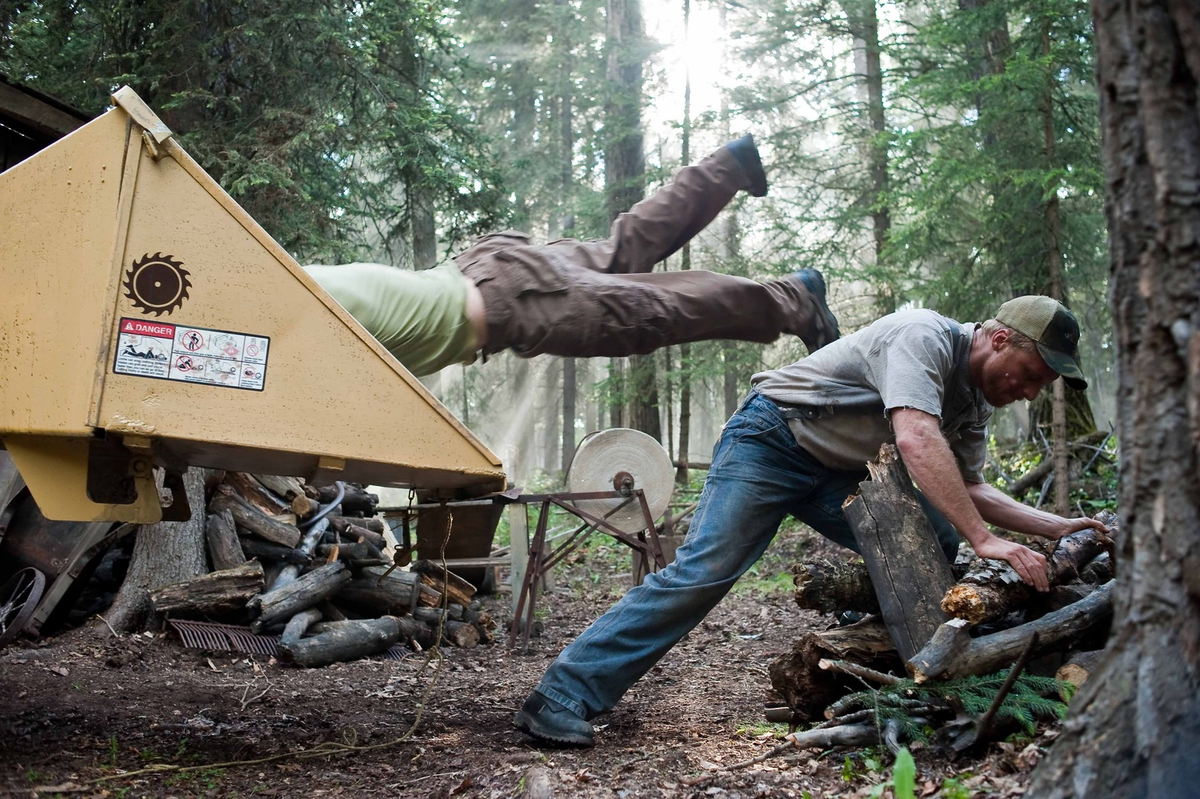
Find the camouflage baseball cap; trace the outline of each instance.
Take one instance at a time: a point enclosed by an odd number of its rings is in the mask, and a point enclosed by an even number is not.
[[[1040,295],[1028,295],[1015,298],[1004,303],[994,317],[997,321],[1033,340],[1046,364],[1063,377],[1067,385],[1076,390],[1083,390],[1088,387],[1080,368],[1077,349],[1080,332],[1077,320],[1067,308],[1052,298]]]

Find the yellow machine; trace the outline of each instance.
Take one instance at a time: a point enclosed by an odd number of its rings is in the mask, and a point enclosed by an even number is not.
[[[178,145],[171,132],[130,88],[113,96],[115,108],[0,176],[0,438],[45,517],[58,520],[156,522],[163,517],[152,467],[177,475],[189,465],[304,477],[314,482],[339,480],[437,490],[441,496],[468,496],[505,489],[502,463],[301,269],[297,263]]]

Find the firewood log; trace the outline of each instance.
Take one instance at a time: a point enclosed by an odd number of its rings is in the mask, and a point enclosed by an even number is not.
[[[1033,632],[1038,632],[1039,642],[1033,656],[1059,650],[1111,621],[1113,581],[1098,588],[1084,600],[1030,622],[989,635],[971,638],[969,622],[963,619],[953,619],[941,625],[928,644],[908,661],[908,667],[917,683],[935,679],[951,679],[964,676],[988,674],[1011,663],[1020,655]]]
[[[224,484],[230,487],[245,501],[265,514],[274,517],[289,510],[289,506],[283,497],[266,488],[250,474],[239,472],[227,472],[224,479]]]
[[[340,534],[343,538],[348,539],[352,542],[357,542],[362,541],[381,551],[386,548],[387,544],[382,532],[378,532],[366,526],[352,523],[347,525]]]
[[[1056,673],[1056,679],[1071,684],[1076,688],[1080,687],[1099,666],[1105,650],[1076,651],[1070,655]]]
[[[363,486],[351,483],[344,483],[344,495],[341,500],[342,516],[351,516],[362,515],[368,517],[374,516],[378,501],[378,496],[366,492]],[[323,505],[332,502],[336,497],[338,488],[334,485],[317,487],[318,499]]]
[[[821,719],[824,710],[829,704],[852,690],[861,690],[861,683],[842,675],[821,669],[818,664],[824,659],[852,661],[881,672],[894,671],[903,673],[904,668],[884,622],[879,617],[871,617],[855,624],[820,632],[806,634],[794,643],[791,652],[780,656],[768,666],[772,688],[780,694],[801,722]]]
[[[795,601],[799,607],[829,613],[847,610],[869,613],[879,613],[879,605],[865,563],[823,560],[797,563],[792,566],[793,580],[795,587]]]
[[[357,659],[385,651],[400,638],[400,630],[396,618],[386,616],[379,619],[346,621],[334,623],[322,628],[323,632],[286,645],[281,641],[277,650],[282,660],[309,668],[322,666],[337,662]]]
[[[290,646],[299,641],[311,626],[321,621],[323,614],[318,608],[310,608],[294,615],[287,623],[281,637],[281,645]]]
[[[859,546],[878,599],[883,618],[902,658],[908,659],[923,646],[947,617],[941,606],[942,597],[955,580],[926,514],[917,499],[908,474],[894,444],[883,444],[877,459],[867,464],[871,479],[859,484],[860,494],[850,498],[843,504],[843,511]]]
[[[464,607],[468,606],[474,596],[476,589],[471,583],[451,571],[445,569],[435,561],[425,560],[419,560],[412,563],[410,567],[411,571],[421,574],[425,584],[448,596],[449,602],[458,604]]]
[[[386,571],[385,567],[369,567],[362,570],[360,576],[344,586],[337,595],[337,601],[377,614],[400,615],[419,605],[431,607],[440,604],[441,594],[422,583],[420,575],[412,572],[395,570],[380,581],[381,575]]]
[[[246,556],[239,542],[233,515],[227,511],[208,514],[206,521],[206,540],[213,570],[219,571],[236,567],[246,562]]]
[[[340,534],[346,534],[351,526],[359,527],[382,536],[386,526],[382,519],[371,517],[366,518],[358,517],[347,517],[339,515],[331,515],[329,517],[331,527]],[[357,540],[357,536],[351,535],[352,540]]]
[[[227,509],[232,515],[236,524],[268,541],[290,547],[296,547],[301,539],[301,533],[295,526],[276,521],[260,510],[252,506],[239,496],[228,485],[220,485],[209,504],[209,513],[217,513]]]
[[[241,548],[246,556],[259,559],[261,561],[272,561],[295,564],[306,566],[310,564],[311,557],[299,549],[259,540],[251,536],[241,537]]]
[[[297,613],[315,605],[332,595],[352,579],[343,563],[335,562],[309,572],[286,584],[252,598],[246,606],[256,618],[251,627],[256,633],[273,624],[287,620]]]
[[[264,575],[262,565],[256,561],[251,561],[232,568],[216,571],[184,582],[162,587],[151,593],[151,600],[157,613],[184,612],[194,614],[203,614],[227,612],[243,608],[249,599],[261,591],[264,583]]]
[[[1012,611],[1027,605],[1033,600],[1037,592],[1021,580],[1005,561],[980,559],[975,567],[957,584],[949,588],[941,603],[942,609],[952,617],[964,619],[973,625],[999,620]],[[1108,542],[1094,530],[1086,529],[1060,539],[1057,548],[1047,559],[1047,572],[1050,585],[1058,585],[1078,578],[1080,569],[1104,550]]]

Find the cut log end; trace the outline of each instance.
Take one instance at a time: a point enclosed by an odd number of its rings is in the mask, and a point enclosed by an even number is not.
[[[988,609],[976,586],[964,584],[956,584],[946,592],[941,604],[942,610],[951,617],[965,620],[972,625],[976,625],[984,621],[988,614]]]

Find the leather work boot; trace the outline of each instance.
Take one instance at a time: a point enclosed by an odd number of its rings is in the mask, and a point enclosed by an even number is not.
[[[739,163],[750,183],[746,189],[752,196],[759,197],[765,196],[768,191],[768,185],[764,170],[759,153],[751,135],[746,135],[728,143],[726,147]]]
[[[838,339],[840,335],[837,319],[829,308],[826,301],[826,285],[821,273],[815,269],[803,269],[790,276],[802,283],[809,292],[816,307],[816,312],[812,326],[815,332],[812,341],[802,335],[800,335],[810,353]]]
[[[535,691],[529,697],[514,717],[515,726],[523,732],[543,741],[569,746],[590,747],[594,745],[594,727],[587,721],[562,705]]]
[[[821,273],[814,269],[804,269],[780,279],[762,284],[774,294],[787,316],[787,325],[783,331],[799,336],[810,354],[841,337],[837,321],[826,302],[826,286]]]

